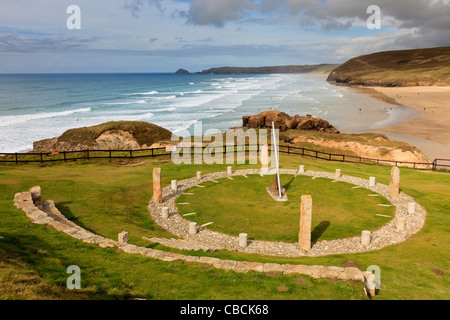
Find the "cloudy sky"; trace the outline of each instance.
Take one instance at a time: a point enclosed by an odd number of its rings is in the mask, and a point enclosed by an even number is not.
[[[0,0],[0,73],[29,72],[173,72],[182,67],[194,72],[212,67],[225,66],[257,66],[299,64],[339,63],[358,55],[387,50],[450,46],[450,0],[231,0]],[[81,29],[68,30],[66,23],[70,15],[66,9],[71,5],[77,5],[81,10]],[[366,11],[370,5],[377,5],[381,10],[381,29],[368,29],[366,23],[371,14]]]

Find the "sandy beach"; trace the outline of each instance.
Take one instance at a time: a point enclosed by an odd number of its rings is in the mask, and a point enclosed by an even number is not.
[[[352,88],[356,91],[363,93],[369,94],[390,104],[393,108],[391,112],[391,118],[384,122],[379,122],[380,126],[371,130],[384,133],[392,140],[397,140],[404,141],[417,147],[428,156],[430,160],[437,158],[450,158],[450,86],[438,87],[417,87],[376,87]],[[412,117],[407,115],[403,116],[401,113],[405,106],[415,109],[418,114]]]
[[[450,87],[398,87],[393,88],[379,87],[374,87],[373,89],[391,98],[395,99],[398,103],[412,107],[421,112],[420,115],[407,120],[403,123],[395,126],[379,129],[383,131],[401,134],[406,134],[420,137],[429,140],[435,141],[445,145],[450,146]]]

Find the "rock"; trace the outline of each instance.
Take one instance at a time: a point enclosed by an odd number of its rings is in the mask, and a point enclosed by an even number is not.
[[[190,74],[190,72],[188,70],[180,68],[181,69],[179,69],[174,73],[177,74]]]
[[[329,122],[319,118],[313,118],[311,115],[303,116],[296,115],[292,117],[285,113],[280,111],[266,111],[259,114],[251,116],[242,116],[243,127],[250,128],[272,128],[272,121],[274,124],[275,128],[280,130],[280,132],[284,132],[290,129],[307,130],[311,130],[332,133],[340,133],[337,129],[332,126]]]

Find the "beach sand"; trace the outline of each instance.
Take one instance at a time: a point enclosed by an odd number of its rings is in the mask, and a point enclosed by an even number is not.
[[[364,93],[368,93],[377,98],[382,99],[394,109],[390,113],[394,116],[391,120],[379,123],[372,131],[381,132],[385,134],[392,140],[398,140],[407,142],[417,147],[423,152],[432,160],[436,158],[450,158],[450,86],[444,87],[384,87],[354,88],[354,90]],[[404,106],[412,107],[417,110],[416,115],[403,117],[401,113]]]

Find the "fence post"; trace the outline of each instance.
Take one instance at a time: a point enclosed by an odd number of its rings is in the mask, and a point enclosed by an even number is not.
[[[86,155],[88,161],[90,158],[89,153],[89,149],[86,150]]]
[[[288,144],[287,148],[288,146],[288,154],[290,154],[290,146]]]
[[[16,164],[18,164],[18,155],[16,151],[15,156]]]
[[[342,162],[345,162],[345,155],[342,155]]]
[[[304,156],[305,149],[302,147],[302,156]]]
[[[109,150],[109,158],[111,161],[112,157],[112,152],[110,148]]]
[[[43,155],[41,151],[40,156],[40,162],[43,162]]]
[[[132,149],[130,149],[130,158],[132,159],[133,158]]]
[[[65,163],[67,161],[66,156],[66,151],[63,151],[64,161]]]
[[[152,157],[154,157],[154,148],[150,149],[152,150]]]
[[[318,158],[318,151],[315,151],[316,155],[315,158]]]

